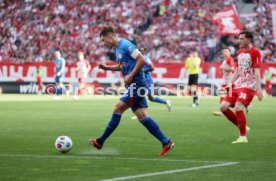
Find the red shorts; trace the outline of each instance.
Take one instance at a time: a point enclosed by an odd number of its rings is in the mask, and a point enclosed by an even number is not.
[[[221,87],[221,89],[223,89],[227,87],[227,84],[222,84]]]
[[[241,88],[239,89],[232,89],[232,96],[230,91],[224,99],[224,101],[229,102],[231,105],[231,107],[234,107],[236,102],[240,102],[246,106],[247,108],[253,99],[255,94],[255,91],[247,88]]]
[[[41,84],[42,82],[42,78],[41,77],[37,77],[37,84]]]
[[[266,88],[271,88],[272,86],[271,81],[266,80],[265,85]]]
[[[85,83],[86,81],[86,79],[84,78],[78,78],[78,82],[81,83]]]

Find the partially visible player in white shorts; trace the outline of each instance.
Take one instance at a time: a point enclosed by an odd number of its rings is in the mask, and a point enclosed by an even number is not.
[[[84,53],[82,52],[78,52],[78,61],[76,63],[76,69],[78,81],[78,88],[77,95],[74,96],[77,98],[78,98],[77,96],[81,95],[83,90],[87,89],[86,88],[86,83],[88,72],[90,71],[91,67],[89,63],[85,58],[84,60]]]
[[[222,75],[223,81],[220,89],[224,89],[231,81],[231,80],[235,66],[234,64],[234,60],[231,56],[231,50],[228,48],[223,48],[222,50],[223,60],[220,66],[220,71]],[[219,112],[217,111],[212,113],[217,116],[222,116],[223,114],[219,111]],[[222,102],[225,96],[226,95],[220,95],[220,103]]]

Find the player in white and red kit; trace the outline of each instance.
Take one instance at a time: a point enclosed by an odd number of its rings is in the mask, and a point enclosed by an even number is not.
[[[82,52],[78,52],[78,61],[76,63],[76,67],[78,82],[78,94],[79,96],[82,92],[82,90],[86,89],[86,85],[85,85],[88,73],[90,71],[91,67],[89,63],[85,58],[84,60],[84,53]]]
[[[223,79],[223,83],[222,83],[221,87],[226,87],[231,81],[232,76],[234,71],[235,66],[234,64],[234,60],[231,55],[231,52],[229,48],[225,48],[221,51],[223,52],[224,59],[220,67]],[[222,98],[220,102],[222,102],[223,98]]]
[[[221,85],[221,89],[223,89],[230,83],[232,75],[233,75],[234,67],[235,69],[234,60],[232,56],[231,57],[231,52],[229,48],[223,48],[221,52],[222,52],[223,58],[223,60],[220,66],[220,71],[222,75],[223,81]],[[222,116],[223,114],[220,112],[213,112],[214,115],[218,116]],[[222,102],[225,96],[223,95],[221,95],[220,98],[220,103]]]
[[[238,52],[238,65],[233,74],[230,84],[226,89],[228,93],[223,101],[220,106],[221,111],[233,124],[239,128],[240,135],[238,139],[231,143],[247,143],[248,141],[246,135],[246,119],[245,115],[243,111],[251,102],[256,92],[259,100],[263,100],[263,96],[261,86],[260,69],[262,61],[260,52],[257,48],[252,45],[253,39],[253,34],[248,31],[242,31],[239,35],[239,45],[240,49]],[[235,113],[228,108],[233,107],[235,108]]]

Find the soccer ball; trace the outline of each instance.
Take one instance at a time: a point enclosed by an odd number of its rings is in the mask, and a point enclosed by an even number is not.
[[[60,136],[56,139],[55,143],[55,147],[58,151],[62,153],[66,153],[70,151],[73,145],[73,143],[71,139],[67,136]]]

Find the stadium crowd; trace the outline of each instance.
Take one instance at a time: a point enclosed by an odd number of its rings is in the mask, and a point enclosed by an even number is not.
[[[212,16],[217,12],[239,1],[225,0],[140,0],[136,1],[122,0],[107,0],[103,1],[97,0],[43,0],[39,1],[29,0],[22,1],[18,0],[17,3],[6,1],[0,1],[0,6],[1,10],[0,15],[0,61],[7,60],[20,63],[25,62],[31,62],[50,61],[54,59],[53,54],[54,50],[60,49],[68,63],[74,63],[77,59],[77,52],[82,49],[90,63],[114,59],[114,52],[109,52],[105,49],[100,47],[99,33],[102,27],[109,25],[115,27],[122,36],[135,42],[139,46],[143,46],[147,48],[153,61],[166,62],[173,62],[177,61],[181,62],[187,57],[188,53],[191,48],[197,48],[203,60],[208,61],[215,61],[219,58],[216,55],[220,48],[224,46],[230,46],[234,49],[237,45],[236,39],[231,36],[227,37],[221,37],[218,31],[218,27],[212,23]],[[244,27],[257,33],[255,45],[262,49],[265,57],[265,61],[276,63],[275,45],[272,35],[272,19],[269,5],[275,0],[254,0],[256,7],[254,10],[257,16],[249,17]]]

